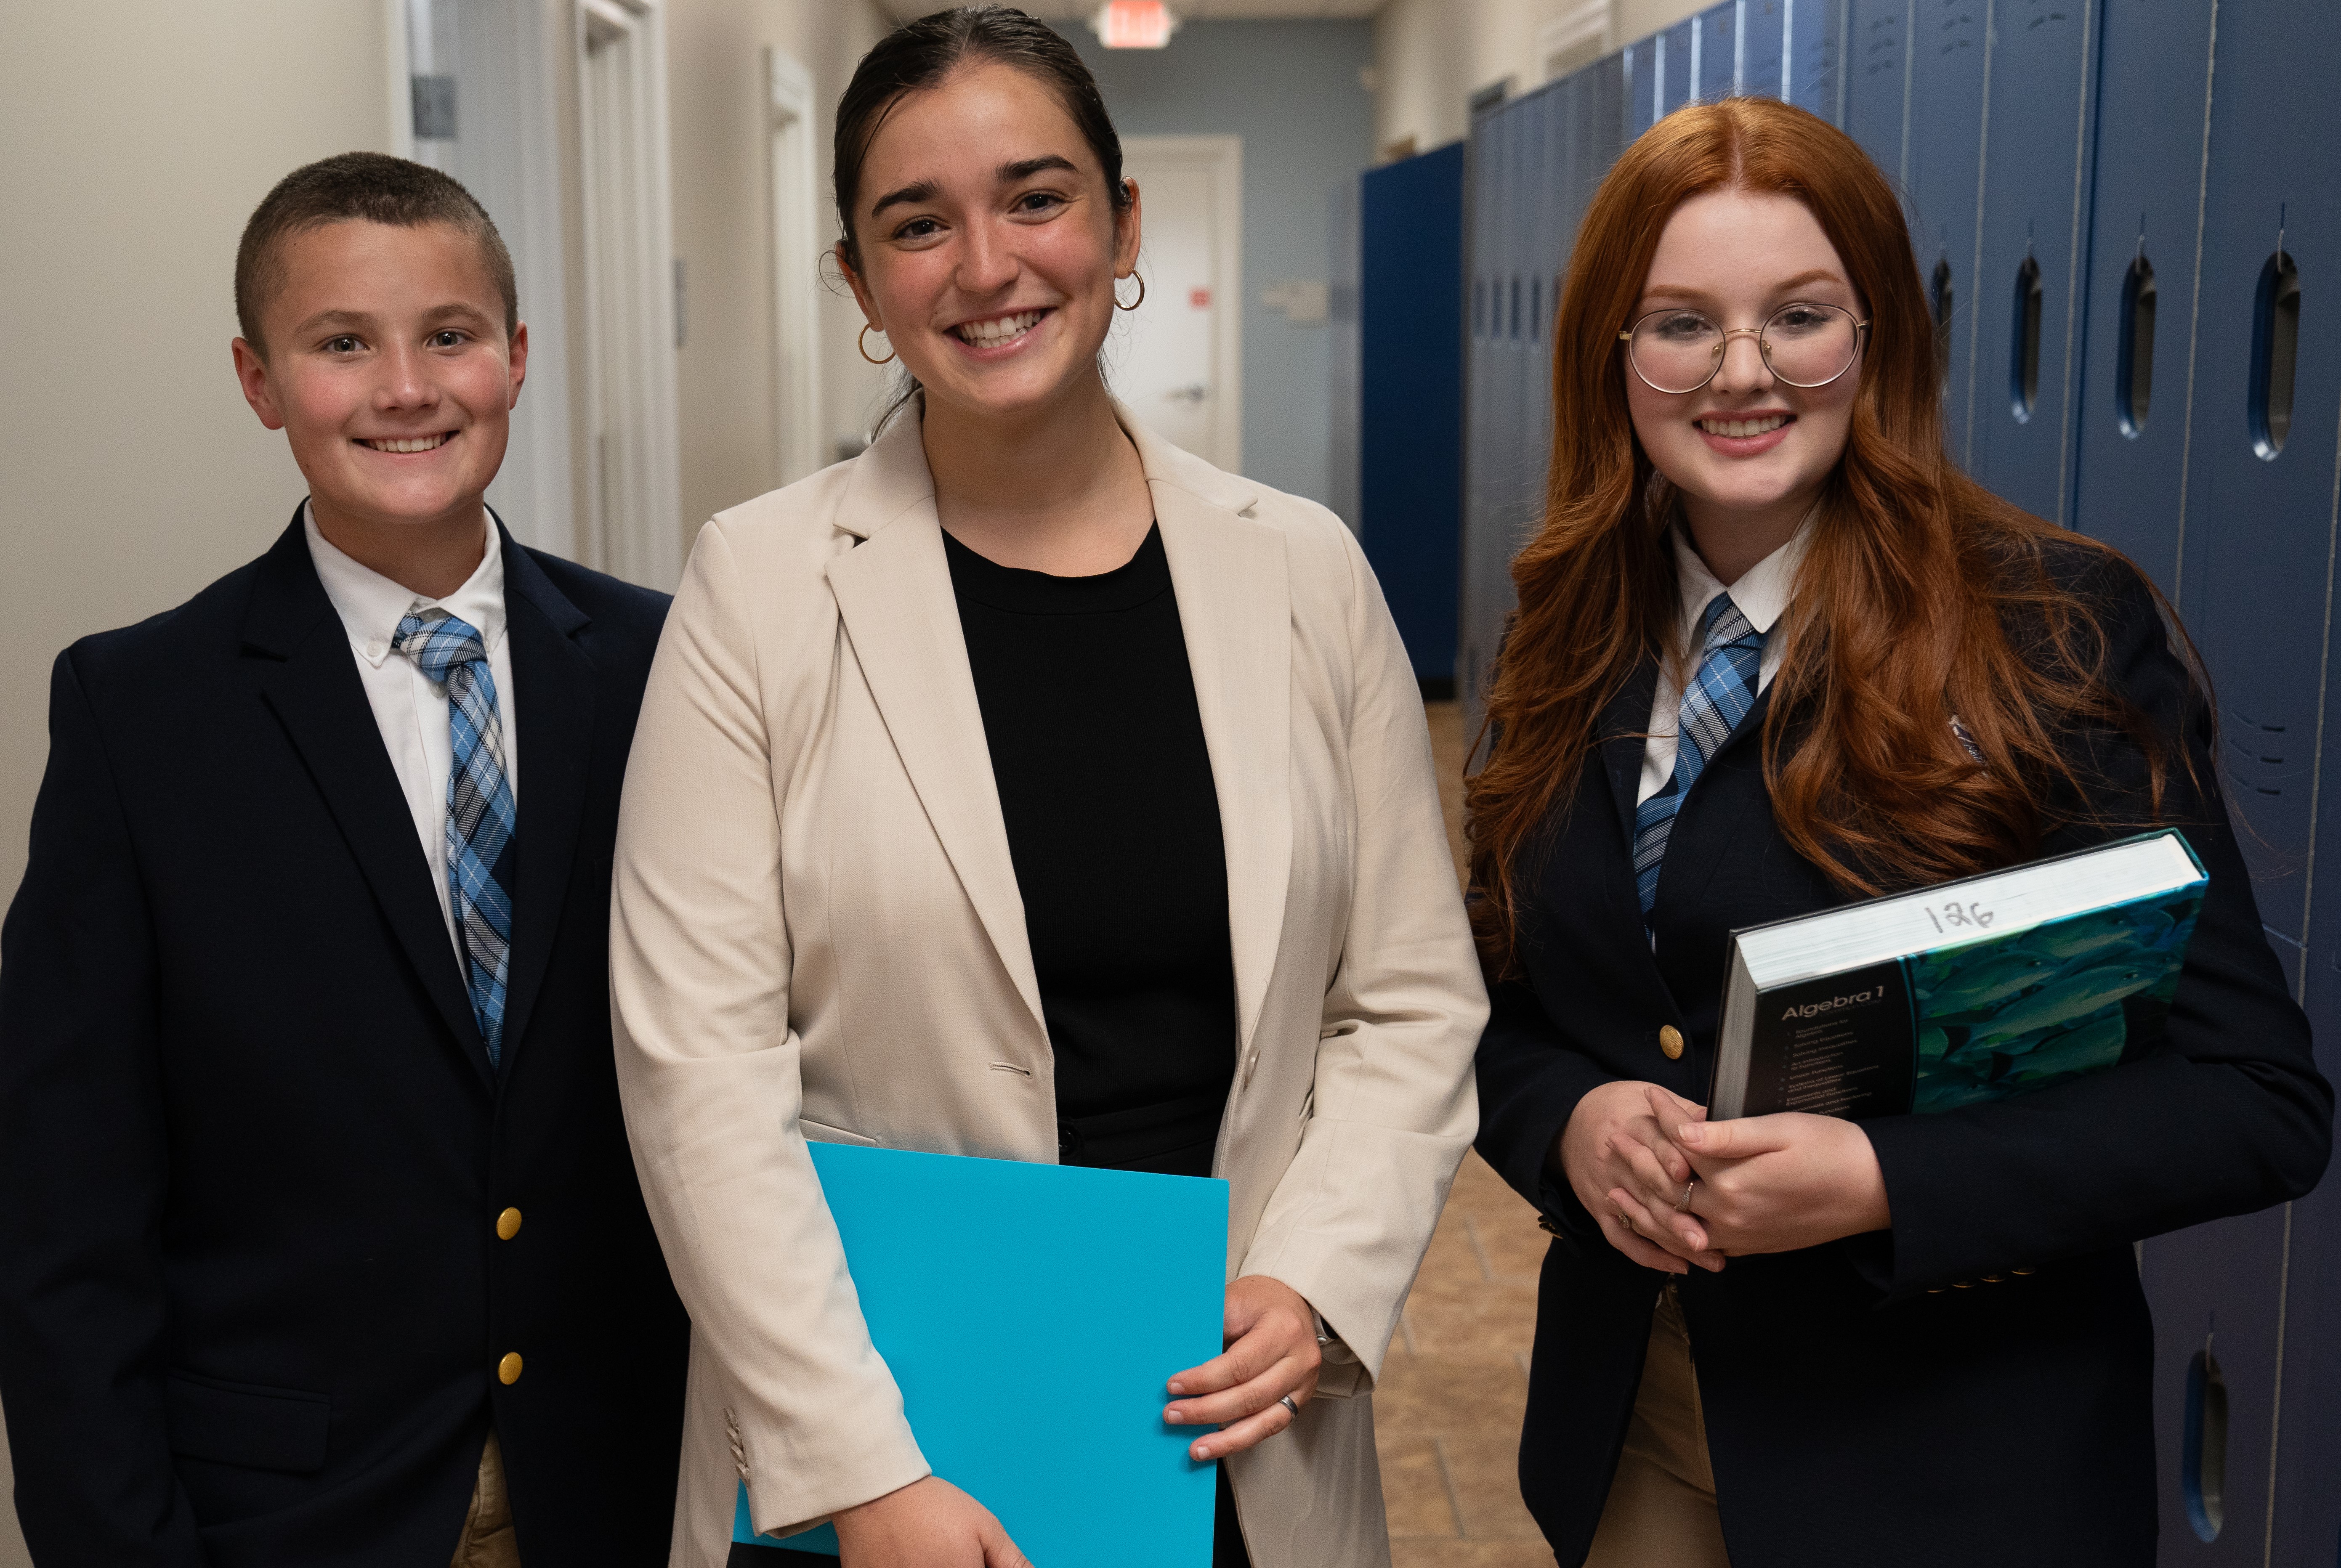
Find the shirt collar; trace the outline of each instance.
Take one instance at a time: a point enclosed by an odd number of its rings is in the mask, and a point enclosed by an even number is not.
[[[1793,593],[1798,570],[1809,545],[1817,506],[1799,524],[1792,538],[1750,568],[1727,591],[1755,631],[1766,634],[1784,612]],[[1682,607],[1682,634],[1687,647],[1697,635],[1701,616],[1711,599],[1728,590],[1713,574],[1689,541],[1687,530],[1679,521],[1669,531],[1674,551]]]
[[[437,600],[426,598],[356,561],[324,539],[315,523],[313,506],[304,503],[302,521],[314,565],[359,658],[378,668],[390,653],[400,623],[409,612],[436,607],[466,622],[480,633],[484,650],[493,651],[505,632],[505,596],[500,539],[493,519],[486,520],[487,540],[483,560],[470,578],[453,592]]]

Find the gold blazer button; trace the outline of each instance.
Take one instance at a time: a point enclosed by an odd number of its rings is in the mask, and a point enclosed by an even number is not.
[[[497,1374],[501,1382],[508,1385],[515,1384],[521,1376],[523,1369],[523,1358],[517,1352],[504,1354],[498,1364]]]
[[[523,1213],[515,1207],[507,1207],[498,1216],[495,1226],[495,1231],[499,1239],[508,1241],[513,1238],[520,1231],[523,1222]]]
[[[1661,1026],[1659,1034],[1659,1047],[1666,1057],[1671,1060],[1679,1058],[1683,1054],[1685,1047],[1684,1037],[1679,1030],[1672,1025]]]

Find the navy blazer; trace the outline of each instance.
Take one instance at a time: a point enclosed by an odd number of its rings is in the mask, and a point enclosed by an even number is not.
[[[528,767],[519,805],[513,940],[501,1070],[492,1073],[405,799],[297,517],[270,551],[163,616],[75,643],[55,665],[49,760],[33,819],[29,866],[0,935],[0,1374],[23,1532],[42,1564],[413,1567],[453,1553],[492,1418],[504,1452],[521,1554],[529,1563],[662,1563],[671,1537],[688,1332],[636,1185],[616,1094],[605,979],[610,865],[622,776],[666,599],[503,540],[517,729]],[[497,1216],[509,1206],[522,1227],[500,1241]],[[516,1382],[498,1379],[507,1352],[522,1356]]]
[[[2074,546],[2055,546],[2049,570],[2092,607],[2113,682],[2193,763],[2199,791],[2177,767],[2162,818],[2184,828],[2210,879],[2163,1045],[2144,1060],[1994,1106],[1868,1120],[1894,1216],[1891,1230],[1788,1254],[1741,1257],[1681,1280],[1723,1529],[1734,1568],[2003,1563],[2150,1565],[2156,1531],[2148,1316],[2129,1245],[2137,1239],[2299,1196],[2327,1160],[2333,1094],[2313,1065],[2306,1019],[2286,990],[2216,788],[2209,720],[2143,581],[2126,562]],[[1773,819],[1761,767],[1762,698],[1698,779],[1675,821],[1647,938],[1630,864],[1635,799],[1657,669],[1648,662],[1611,703],[1579,786],[1558,803],[1521,916],[1523,980],[1499,984],[1478,1060],[1483,1156],[1541,1211],[1549,1231],[1520,1463],[1522,1494],[1563,1564],[1583,1561],[1601,1513],[1638,1387],[1652,1307],[1666,1275],[1632,1264],[1606,1241],[1550,1156],[1578,1099],[1603,1082],[1643,1079],[1705,1102],[1729,931],[1847,902],[1847,897],[1785,841]],[[2067,737],[2075,761],[2104,780],[2099,823],[2055,829],[2042,852],[2060,853],[2120,836],[2147,816],[2146,756],[2127,738],[2095,731]],[[1669,1061],[1658,1045],[1661,1027],[1679,1027],[1689,1047]]]

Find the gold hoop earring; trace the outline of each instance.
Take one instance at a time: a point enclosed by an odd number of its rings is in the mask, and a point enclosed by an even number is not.
[[[891,348],[888,355],[882,359],[868,355],[865,338],[872,328],[866,323],[857,337],[857,347],[862,357],[874,365],[883,365],[893,362],[897,355]]]
[[[1117,294],[1115,301],[1115,309],[1132,313],[1141,305],[1146,294],[1146,283],[1143,277],[1133,273],[1140,284],[1140,293],[1136,300],[1126,305],[1121,303]]]

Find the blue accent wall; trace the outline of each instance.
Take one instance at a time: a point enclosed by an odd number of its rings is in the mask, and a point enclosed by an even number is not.
[[[1464,146],[1459,144],[1365,173],[1360,184],[1360,539],[1427,693],[1445,697],[1452,692],[1457,645],[1462,446],[1462,322]]]

